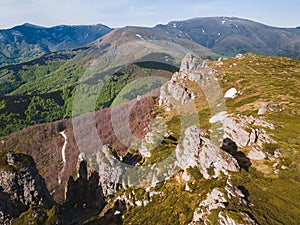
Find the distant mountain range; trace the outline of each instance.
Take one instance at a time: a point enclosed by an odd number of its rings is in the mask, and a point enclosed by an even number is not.
[[[184,21],[175,21],[171,22],[166,25],[157,25],[153,30],[162,32],[170,36],[189,39],[210,49],[216,53],[227,56],[232,56],[238,53],[245,53],[250,52],[263,55],[284,56],[296,58],[300,58],[300,32],[299,28],[278,28],[269,26],[249,20],[231,17],[212,17],[208,18],[197,18]]]
[[[127,27],[119,29],[115,34],[134,34],[130,36],[137,38],[143,36],[152,41],[166,40],[175,42],[180,45],[192,47],[197,43],[199,45],[208,49],[212,52],[223,56],[233,56],[239,53],[245,53],[250,52],[263,55],[284,56],[300,59],[300,28],[278,28],[269,26],[249,20],[231,17],[210,17],[208,18],[196,18],[184,21],[173,21],[165,25],[158,25],[152,28],[134,27]],[[10,29],[0,30],[0,66],[3,65],[21,62],[40,55],[61,50],[68,50],[78,48],[86,45],[113,31],[113,29],[101,24],[88,26],[68,26],[64,25],[47,28],[25,23]],[[124,40],[108,40],[105,41],[110,44],[115,45],[114,43],[124,43]],[[121,37],[117,35],[109,35],[110,38]],[[123,35],[122,38],[128,37],[129,36]],[[207,57],[207,52],[203,55]]]
[[[39,55],[53,52],[61,50],[67,50],[81,47],[110,32],[112,29],[101,24],[86,26],[68,26],[62,25],[49,28],[41,27],[26,23],[7,30],[0,30],[0,65],[16,63],[35,57]]]

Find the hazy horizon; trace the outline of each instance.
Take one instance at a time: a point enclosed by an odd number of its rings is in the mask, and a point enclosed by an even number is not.
[[[275,2],[267,0],[263,2],[259,0],[231,0],[227,1],[223,0],[204,0],[200,1],[194,0],[166,0],[162,2],[155,0],[144,2],[137,0],[110,1],[102,2],[95,0],[91,0],[87,2],[83,0],[67,0],[63,2],[56,0],[49,1],[49,0],[40,1],[36,0],[0,0],[0,29],[5,29],[26,23],[47,27],[59,25],[82,25],[103,24],[113,28],[128,26],[140,26],[151,27],[157,24],[165,24],[171,21],[177,21],[189,19],[197,17],[213,17],[217,16],[232,17],[236,17],[248,19],[268,25],[278,27],[295,27],[300,26],[300,17],[295,6],[299,3],[295,0],[279,0]]]
[[[114,29],[117,28],[121,28],[127,26],[134,26],[149,27],[153,27],[160,24],[166,24],[173,21],[183,21],[198,18],[217,17],[223,18],[221,17],[232,18],[237,18],[242,19],[249,20],[263,24],[270,26],[282,28],[295,28],[300,26],[300,25],[292,26],[277,26],[264,23],[260,21],[254,20],[250,18],[246,18],[234,16],[207,16],[203,17],[196,17],[181,19],[175,19],[168,21],[164,23],[160,23],[154,24],[151,26],[134,25],[128,24],[124,26],[116,27],[108,26],[110,25],[100,22],[85,24],[66,24],[68,23],[62,24],[45,25],[31,22],[26,22],[26,21],[22,23],[16,24],[10,27],[0,27],[0,30],[10,29],[15,27],[17,26],[21,26],[27,24],[48,28],[65,25],[66,26],[77,26],[94,25],[101,24],[105,26],[107,26]]]

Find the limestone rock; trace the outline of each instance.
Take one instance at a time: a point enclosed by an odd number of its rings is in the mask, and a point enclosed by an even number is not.
[[[267,112],[271,112],[275,110],[275,108],[279,106],[280,105],[268,102],[263,102],[261,105],[261,106],[258,111],[258,115],[263,115],[267,113]]]
[[[191,95],[186,91],[188,90],[182,87],[174,81],[172,80],[170,81],[169,81],[161,87],[159,99],[159,106],[166,105],[167,109],[168,107],[169,109],[174,101],[175,100],[179,102],[183,105],[187,104],[191,99]]]
[[[239,204],[243,204],[246,206],[250,206],[246,196],[244,194],[240,189],[230,184],[227,179],[227,184],[225,188],[229,200],[225,199],[225,195],[219,188],[215,188],[209,193],[207,195],[206,199],[200,202],[199,207],[194,211],[193,220],[189,225],[204,224],[211,224],[211,221],[209,221],[208,217],[212,212],[212,211],[220,208],[224,209],[218,215],[219,219],[218,220],[218,224],[229,225],[240,225],[227,214],[227,209],[228,201],[234,197],[238,199]],[[235,214],[235,218],[239,217],[239,221],[244,221],[241,225],[243,224],[256,225],[256,223],[248,214],[241,212],[232,212]]]
[[[107,146],[103,146],[102,151],[99,151],[96,156],[96,164],[94,167],[99,174],[100,179],[100,183],[102,184],[103,191],[105,196],[108,195],[114,194],[118,189],[122,182],[121,179],[122,175],[124,171],[121,165],[120,166],[120,161],[113,157],[112,156],[110,152],[110,148]]]
[[[225,212],[220,212],[218,215],[218,223],[221,225],[255,225],[257,224],[253,219],[252,220],[248,214],[242,212],[236,213],[235,217],[239,217],[239,220],[242,220],[243,222],[242,224],[237,222],[233,219]]]
[[[224,196],[224,195],[218,188],[214,188],[211,193],[209,193],[207,194],[207,198],[204,200],[199,204],[199,208],[196,209],[194,213],[192,222],[188,224],[191,225],[195,225],[200,223],[201,222],[205,224],[207,224],[209,221],[207,217],[209,215],[210,215],[212,210],[219,208],[225,208],[226,206],[227,201]]]
[[[227,201],[223,194],[218,188],[214,188],[211,193],[208,194],[206,199],[204,200],[200,203],[200,207],[203,208],[203,212],[206,213],[206,212],[209,214],[211,210],[219,208],[219,207],[224,208],[225,208],[225,203],[227,203]]]
[[[187,104],[190,100],[195,98],[197,96],[193,93],[189,93],[188,90],[180,85],[184,80],[188,80],[196,82],[204,78],[205,74],[201,71],[208,67],[208,62],[202,60],[198,57],[190,53],[188,53],[183,59],[181,64],[180,71],[176,73],[172,76],[171,80],[162,86],[160,92],[159,105],[166,105],[168,111],[170,108],[173,100],[179,101],[183,105]],[[213,73],[217,73],[217,71],[210,71]]]
[[[253,160],[263,160],[267,157],[265,153],[259,150],[259,149],[254,148],[248,153],[248,157]]]
[[[227,116],[224,121],[224,131],[225,135],[223,136],[231,138],[239,147],[251,146],[251,145],[255,144],[261,148],[263,143],[275,143],[275,141],[271,139],[271,138],[266,132],[263,127],[268,128],[270,129],[274,129],[273,125],[266,122],[261,119],[255,118],[251,116],[249,117],[244,116],[244,117],[240,116],[236,118],[230,117],[232,116]],[[263,128],[259,129],[250,128],[250,125],[259,126]]]
[[[242,198],[246,197],[245,196],[242,192],[241,190],[227,182],[227,186],[226,184],[225,189],[226,190],[228,194],[228,198],[231,199],[233,197]]]
[[[232,171],[236,172],[239,171],[239,167],[237,161],[229,154],[225,152],[218,147],[210,140],[201,136],[199,129],[195,126],[191,126],[185,130],[185,136],[182,143],[178,145],[176,149],[176,153],[177,163],[179,167],[185,170],[189,167],[197,166],[202,174],[207,179],[211,177],[218,177],[221,171],[227,175],[227,171]],[[213,174],[208,171],[213,170]]]
[[[200,63],[199,57],[196,56],[190,53],[188,53],[183,59],[181,63],[180,72],[186,74],[190,74],[190,73],[195,71],[201,64]]]
[[[27,155],[21,154],[11,154],[7,154],[7,159],[6,166],[0,169],[0,224],[8,224],[11,219],[19,216],[23,212],[29,209],[30,206],[41,206],[46,208],[50,208],[54,205],[54,201],[47,188],[44,180],[39,174],[34,161],[32,157]]]

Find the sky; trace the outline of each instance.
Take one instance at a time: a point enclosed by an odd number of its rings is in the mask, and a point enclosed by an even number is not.
[[[151,27],[157,24],[165,24],[171,21],[176,21],[199,17],[226,16],[231,16],[249,19],[269,25],[280,27],[293,27],[300,26],[300,0],[159,0],[75,0],[0,0],[0,29],[8,28],[25,23],[30,23],[47,27],[64,24],[69,25],[85,25],[101,23],[114,28],[126,26],[146,26]]]

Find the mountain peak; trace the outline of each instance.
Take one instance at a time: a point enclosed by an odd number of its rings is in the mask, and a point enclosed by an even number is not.
[[[24,27],[37,28],[42,28],[44,27],[33,24],[29,23],[25,23],[19,26]]]

